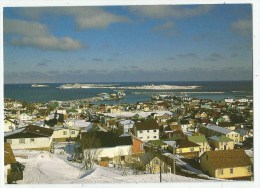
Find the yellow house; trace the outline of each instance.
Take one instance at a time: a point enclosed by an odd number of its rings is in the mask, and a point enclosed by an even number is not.
[[[53,141],[68,141],[69,139],[73,141],[74,140],[78,137],[80,131],[76,129],[73,129],[69,127],[70,128],[62,127],[55,127],[54,130],[52,137]]]
[[[199,148],[199,156],[200,156],[206,151],[210,151],[211,149],[211,148],[205,136],[203,135],[195,135],[193,136],[189,136],[188,139],[190,141],[199,145],[200,145]]]
[[[223,136],[215,136],[209,137],[209,142],[211,146],[213,149],[214,150],[227,150],[234,149],[234,140],[232,140],[232,139],[222,135]]]
[[[162,173],[170,173],[174,172],[172,170],[173,164],[173,160],[171,160],[165,156],[161,156],[157,154],[153,154],[150,152],[148,152],[146,153],[140,157],[140,161],[143,166],[144,164],[144,169],[146,172],[147,173],[152,174],[156,174],[160,173],[160,169]]]
[[[176,145],[175,152],[176,154],[181,155],[185,158],[195,158],[199,157],[200,145],[192,142],[188,140],[184,139],[180,139],[176,141]]]
[[[209,151],[205,152],[200,158],[200,163],[201,169],[207,173],[209,175],[216,178],[227,179],[250,178],[252,175],[251,168],[252,162],[251,164],[250,158],[245,152],[244,150],[239,149],[235,149],[233,150],[229,150]]]

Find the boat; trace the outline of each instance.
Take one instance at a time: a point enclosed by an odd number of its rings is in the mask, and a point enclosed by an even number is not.
[[[50,87],[48,85],[44,84],[32,84],[31,87]]]

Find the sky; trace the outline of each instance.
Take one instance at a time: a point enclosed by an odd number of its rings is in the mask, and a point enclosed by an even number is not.
[[[252,6],[248,4],[220,4],[216,5],[159,5],[113,6],[49,7],[4,7],[3,15],[4,45],[4,83],[88,83],[93,82],[170,81],[210,81],[233,80],[252,80],[253,75],[252,26]]]

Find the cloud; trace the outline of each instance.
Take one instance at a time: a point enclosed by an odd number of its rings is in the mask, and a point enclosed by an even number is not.
[[[160,5],[153,5],[149,6],[146,5],[142,6],[129,6],[131,7],[129,9],[134,13],[145,17],[152,18],[160,19],[164,18],[173,17],[178,18],[182,18],[196,16],[202,15],[207,13],[211,11],[214,6],[212,5],[200,5],[187,7],[181,6]]]
[[[92,61],[99,62],[103,62],[103,59],[101,58],[92,58]]]
[[[180,58],[199,58],[199,56],[197,54],[193,53],[184,53],[186,54],[182,54],[176,55]]]
[[[54,70],[52,71],[48,71],[49,74],[59,74],[59,71]]]
[[[206,58],[203,59],[206,61],[212,61],[213,62],[218,61],[222,59],[225,59],[223,58],[225,57],[220,54],[216,53],[212,53],[211,55],[210,53],[210,56]]]
[[[14,19],[16,20],[9,19],[5,19],[4,22],[4,33],[13,35],[11,40],[10,43],[15,46],[28,47],[39,48],[37,49],[44,50],[50,50],[65,51],[76,50],[82,48],[83,48],[83,46],[80,42],[73,39],[69,37],[58,38],[52,35],[48,30],[47,26],[37,22],[33,22]]]
[[[168,21],[164,23],[153,28],[153,31],[160,33],[166,36],[172,36],[176,34],[177,34],[177,29],[174,22],[170,21]]]
[[[233,32],[242,36],[247,36],[251,34],[252,32],[252,20],[240,20],[233,22],[230,27],[232,32]]]
[[[130,21],[127,17],[119,15],[114,14],[107,11],[104,8],[98,7],[48,7],[49,8],[44,7],[42,8],[21,8],[20,10],[20,14],[27,17],[39,19],[42,15],[46,14],[47,15],[58,15],[62,16],[67,15],[72,16],[74,17],[77,28],[81,29],[100,28],[105,28],[112,24],[119,23],[124,23]]]
[[[43,62],[41,62],[36,65],[40,66],[48,66],[47,63]]]

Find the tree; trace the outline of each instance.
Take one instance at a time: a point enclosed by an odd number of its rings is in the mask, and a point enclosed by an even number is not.
[[[82,137],[80,141],[81,148],[83,152],[85,167],[87,169],[92,169],[99,153],[101,152],[100,149],[98,149],[101,145],[100,140],[97,138],[95,133],[91,132],[92,133],[87,133],[82,135]]]

